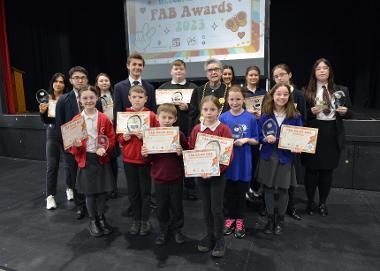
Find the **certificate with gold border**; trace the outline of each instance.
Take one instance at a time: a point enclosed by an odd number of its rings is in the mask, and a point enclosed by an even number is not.
[[[217,153],[219,157],[219,163],[225,165],[229,165],[233,148],[234,139],[230,138],[220,137],[219,136],[211,135],[203,133],[198,133],[197,136],[195,144],[195,149],[211,149],[216,150]]]
[[[220,176],[220,171],[219,162],[217,154],[215,150],[190,150],[188,151],[183,151],[183,158],[185,173],[185,177],[201,177],[202,175],[215,176]]]
[[[316,147],[318,135],[318,129],[316,128],[304,127],[288,125],[282,125],[281,127],[279,143],[278,144],[278,148],[292,150],[298,149],[302,152],[314,154],[316,150]]]
[[[81,116],[80,118],[70,121],[66,123],[61,126],[61,130],[63,142],[63,145],[65,150],[73,146],[74,142],[75,139],[79,139],[83,140],[83,139],[87,138],[87,133],[85,120]]]
[[[174,104],[185,103],[190,103],[192,94],[193,93],[193,89],[156,89],[156,104],[158,105],[166,103]]]
[[[141,111],[139,112],[117,112],[117,116],[116,133],[128,134],[132,134],[136,133],[141,132],[149,128],[150,128],[150,111]]]
[[[156,128],[150,128],[144,131],[143,136],[143,141],[144,145],[147,149],[149,154],[162,153],[176,153],[176,148],[179,143],[179,127],[158,127]]]

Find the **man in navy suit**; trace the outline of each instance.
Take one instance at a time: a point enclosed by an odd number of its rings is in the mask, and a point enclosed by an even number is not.
[[[116,123],[117,112],[125,112],[127,107],[128,108],[132,106],[128,98],[129,93],[129,89],[134,85],[141,85],[145,88],[148,98],[145,106],[152,111],[156,112],[155,91],[154,87],[150,83],[146,81],[141,79],[145,64],[143,57],[139,54],[135,53],[130,55],[127,60],[127,67],[129,74],[128,78],[114,85],[114,106],[115,126]]]
[[[72,120],[75,115],[79,114],[81,110],[78,99],[78,91],[88,84],[88,73],[86,69],[80,66],[74,66],[69,71],[69,80],[73,87],[71,91],[61,96],[58,101],[56,107],[56,124],[58,127]],[[77,219],[83,218],[85,214],[85,198],[83,194],[77,194],[75,187],[77,171],[77,164],[73,155],[68,152],[64,152],[64,175],[66,182],[70,184],[70,186],[66,191],[68,201],[75,199],[75,203],[78,207],[77,214]],[[100,101],[98,101],[96,107],[100,112],[102,107]]]

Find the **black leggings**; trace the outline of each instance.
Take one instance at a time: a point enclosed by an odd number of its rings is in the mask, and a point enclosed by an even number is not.
[[[318,186],[319,196],[319,202],[325,204],[330,191],[332,183],[332,178],[333,170],[315,170],[306,168],[305,177],[305,187],[309,203],[315,202],[314,201],[316,189]]]
[[[288,197],[288,191],[289,190],[280,188],[276,189],[265,186],[264,187],[264,193],[266,209],[269,216],[273,216],[275,213],[275,209],[277,209],[277,214],[280,216],[284,216],[285,213],[287,208],[289,195]]]
[[[92,219],[96,217],[97,216],[103,216],[104,214],[105,205],[106,199],[106,193],[100,193],[98,194],[94,194],[86,195],[86,205],[90,219]]]
[[[244,219],[244,215],[246,207],[246,200],[245,195],[248,189],[250,183],[248,182],[227,180],[225,191],[225,207],[227,211],[227,217],[234,219]]]

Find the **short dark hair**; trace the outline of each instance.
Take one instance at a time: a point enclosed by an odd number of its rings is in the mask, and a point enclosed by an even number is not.
[[[127,59],[127,65],[129,65],[131,63],[132,59],[137,59],[142,60],[143,64],[144,67],[145,65],[145,61],[142,55],[138,53],[132,53],[134,54],[130,54]]]
[[[88,77],[88,72],[84,67],[80,66],[76,66],[72,67],[69,71],[69,77],[71,78],[74,72],[80,72],[84,74]]]

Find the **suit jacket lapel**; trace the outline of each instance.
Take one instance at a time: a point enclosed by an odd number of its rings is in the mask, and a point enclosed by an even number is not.
[[[75,93],[73,90],[70,92],[69,99],[72,111],[75,114],[73,115],[77,115],[79,113],[79,109],[78,104]]]

